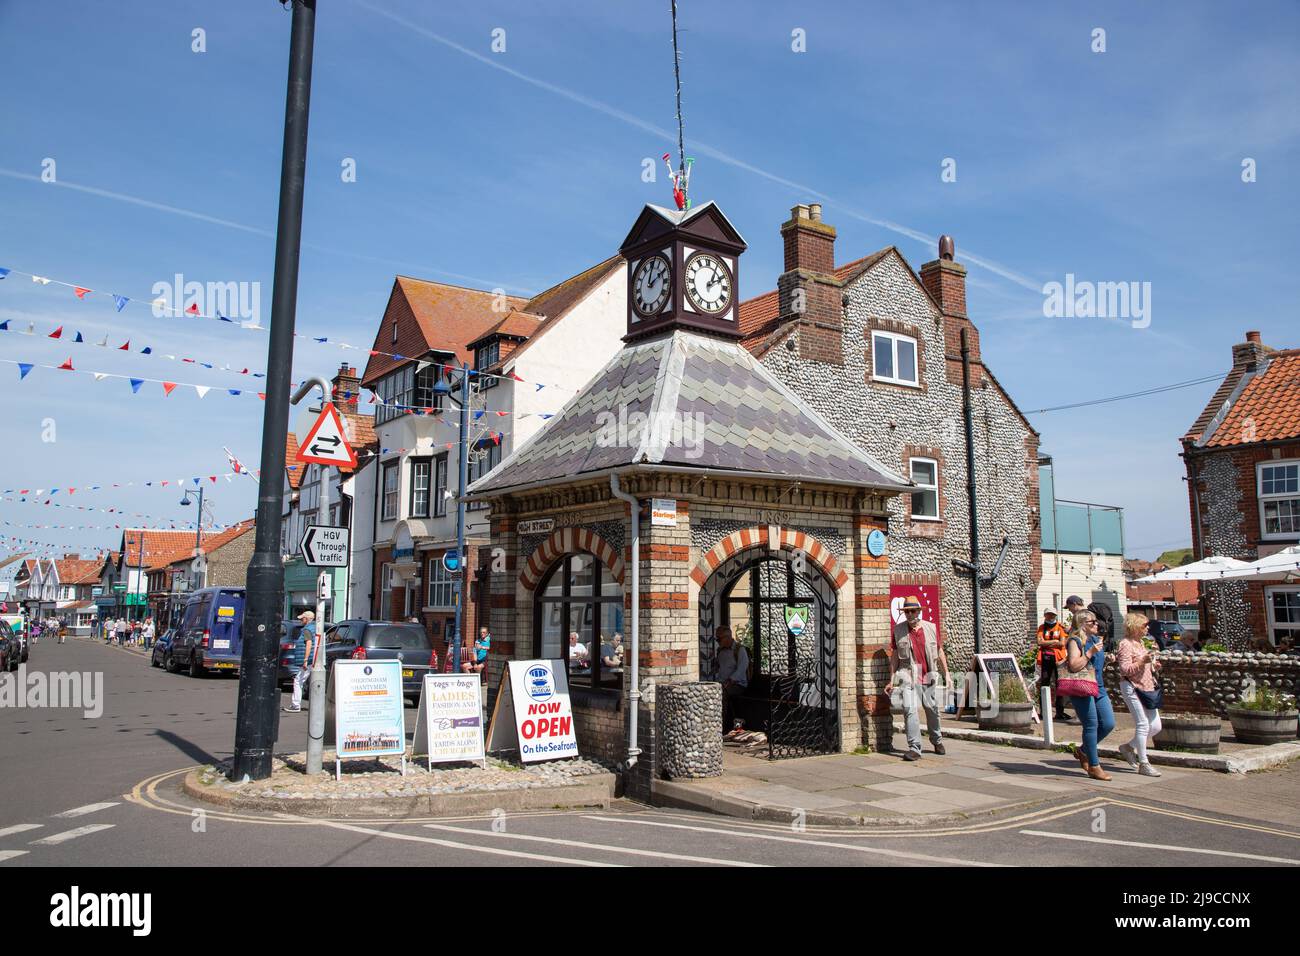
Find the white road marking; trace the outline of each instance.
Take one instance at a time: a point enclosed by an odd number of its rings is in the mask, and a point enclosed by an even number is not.
[[[30,830],[42,828],[43,824],[20,824],[0,829],[0,838],[14,834],[30,831]]]
[[[0,863],[26,854],[30,851],[20,850],[5,850],[0,852]]]
[[[454,849],[460,849],[493,855],[527,859],[548,863],[561,863],[593,867],[620,867],[620,864],[551,856],[487,847],[407,834],[389,832],[335,822],[321,820],[320,824],[331,828],[338,829],[391,839],[426,843]]]
[[[1166,845],[1089,836],[1022,829],[1021,834],[1107,845],[1219,856],[1295,865],[1300,865],[1300,860],[1294,859],[1204,848]]]
[[[593,850],[712,865],[742,867],[766,867],[766,864],[678,854],[669,852],[638,849],[573,840],[480,829],[455,827],[432,823],[423,825],[427,828],[451,832],[543,843],[557,844]]]
[[[793,843],[811,847],[831,847],[860,853],[939,864],[984,867],[1001,867],[1003,864],[928,855],[888,849],[866,847],[822,840],[780,836],[766,833],[752,833],[734,829],[706,827],[636,819],[620,819],[589,815],[585,819],[609,823],[623,823],[686,830],[759,840]]]
[[[29,845],[38,846],[47,846],[60,844],[93,833],[113,828],[115,824],[95,824],[80,827],[31,842]]]
[[[119,802],[102,802],[83,806],[52,815],[55,818],[71,818],[85,815],[113,807],[118,806]]]

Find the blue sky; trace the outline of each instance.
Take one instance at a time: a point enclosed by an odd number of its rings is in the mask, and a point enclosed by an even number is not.
[[[1300,287],[1295,261],[1300,125],[1300,8],[1294,3],[1039,4],[753,3],[737,18],[734,4],[680,0],[687,152],[697,158],[692,197],[718,201],[748,240],[744,297],[772,288],[782,265],[778,228],[795,202],[821,199],[842,262],[895,243],[915,268],[934,256],[934,236],[948,231],[970,270],[968,300],[990,366],[1025,411],[1223,372],[1232,343],[1254,328],[1273,346],[1295,345]],[[675,145],[668,3],[319,2],[298,329],[368,347],[396,272],[521,294],[536,291],[613,253],[644,201],[668,202],[660,155]],[[157,281],[260,282],[262,321],[268,323],[290,15],[272,0],[41,3],[0,1],[0,54],[11,90],[0,133],[0,265],[147,300]],[[0,282],[0,319],[38,335],[0,334],[0,358],[212,386],[208,397],[146,383],[135,396],[125,381],[37,368],[20,384],[15,365],[0,364],[7,450],[0,489],[154,481],[229,471],[222,446],[256,462],[262,403],[224,393],[253,383],[221,366],[265,368],[265,334],[211,321],[156,317],[142,304],[123,309],[15,274]],[[1056,462],[1061,496],[1125,506],[1130,554],[1148,557],[1189,539],[1178,439],[1214,388],[1203,385],[1137,400],[1031,416]],[[1151,322],[1044,318],[1042,285],[1070,274],[1082,280],[1151,282]],[[112,530],[24,531],[13,524],[115,524],[115,516],[0,501],[0,532],[89,549],[117,542]],[[76,502],[179,520],[192,516],[169,486],[77,493]],[[294,373],[328,375],[356,353],[298,340]],[[209,488],[219,522],[250,515],[256,488],[245,480]],[[45,338],[57,324],[90,340],[152,346],[150,357]],[[1257,161],[1257,182],[1241,182],[1244,157]],[[642,182],[643,158],[654,158],[658,182]],[[941,182],[943,159],[956,160],[956,182]],[[1106,30],[1106,53],[1090,51],[1096,27]],[[806,53],[791,51],[793,29],[806,31]],[[55,160],[56,184],[40,181],[45,159]],[[195,28],[206,31],[206,53],[191,51]],[[163,354],[194,357],[216,368],[167,361]],[[356,160],[356,182],[342,181],[342,161]],[[505,30],[505,52],[491,51],[494,29]]]

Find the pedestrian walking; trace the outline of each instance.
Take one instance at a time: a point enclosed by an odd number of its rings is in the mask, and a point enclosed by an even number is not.
[[[908,747],[903,759],[909,761],[919,760],[922,753],[922,741],[919,725],[918,708],[924,708],[928,733],[936,755],[944,755],[946,751],[942,739],[939,714],[938,681],[941,672],[944,688],[951,683],[945,652],[934,625],[921,617],[922,606],[916,596],[908,596],[903,603],[904,619],[893,627],[891,663],[892,675],[884,690],[893,702],[896,696],[905,716],[905,730]]]
[[[66,638],[67,626],[66,621],[61,621],[58,630],[58,644],[64,644]]]
[[[1142,641],[1150,623],[1145,615],[1131,612],[1124,617],[1125,634],[1118,647],[1117,662],[1121,677],[1120,692],[1134,720],[1135,730],[1133,738],[1119,747],[1120,754],[1132,769],[1145,776],[1157,777],[1161,774],[1148,762],[1147,749],[1148,739],[1161,731],[1159,708],[1162,703],[1162,691],[1156,680],[1156,674],[1161,666],[1155,651],[1149,650]]]
[[[284,707],[284,711],[293,713],[300,712],[304,685],[309,679],[314,658],[316,631],[314,624],[315,614],[311,611],[304,611],[297,618],[304,625],[301,632],[304,643],[304,656],[301,664],[293,679],[293,687],[290,707]]]
[[[1039,689],[1050,686],[1055,704],[1055,719],[1060,720],[1069,720],[1068,716],[1064,708],[1064,697],[1056,690],[1060,666],[1066,659],[1066,647],[1067,633],[1065,629],[1058,621],[1055,609],[1049,608],[1044,611],[1043,623],[1036,631],[1036,640],[1040,670]]]
[[[148,651],[152,646],[155,635],[155,626],[152,617],[146,619],[141,633],[144,650]]]
[[[1096,617],[1091,611],[1080,610],[1075,613],[1067,640],[1067,658],[1064,669],[1058,677],[1058,691],[1069,696],[1082,727],[1082,746],[1074,751],[1081,766],[1092,779],[1107,781],[1112,778],[1100,767],[1097,745],[1114,729],[1115,719],[1103,681],[1104,647]]]

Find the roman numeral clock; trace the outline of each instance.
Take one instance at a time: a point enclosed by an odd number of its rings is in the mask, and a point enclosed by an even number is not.
[[[680,212],[647,204],[619,250],[628,262],[627,327],[625,342],[677,328],[687,328],[716,335],[740,338],[737,316],[739,278],[738,259],[748,246],[715,204],[710,202]]]

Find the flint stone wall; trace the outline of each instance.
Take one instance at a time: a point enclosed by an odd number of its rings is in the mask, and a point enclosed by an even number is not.
[[[658,748],[658,769],[666,779],[721,776],[722,772],[722,700],[721,685],[715,682],[657,683],[656,733]]]
[[[1181,713],[1211,715],[1226,718],[1226,707],[1240,700],[1250,681],[1259,689],[1267,688],[1294,695],[1300,694],[1300,655],[1284,655],[1251,653],[1192,652],[1161,654],[1162,669],[1159,675],[1163,690],[1162,714]],[[1126,706],[1119,692],[1120,677],[1114,656],[1109,655],[1105,667],[1105,681],[1113,706],[1122,711]]]

